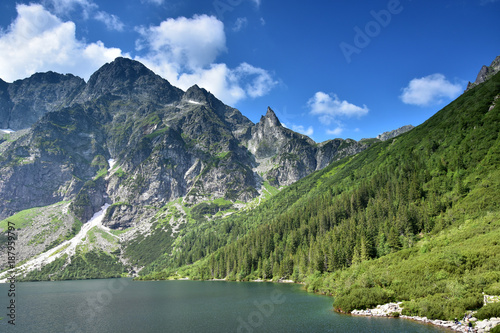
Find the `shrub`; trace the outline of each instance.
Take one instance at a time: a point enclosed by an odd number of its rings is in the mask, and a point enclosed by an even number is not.
[[[484,292],[488,295],[500,295],[500,282],[497,282],[486,288],[485,288]]]
[[[435,319],[450,320],[458,317],[462,317],[467,310],[475,309],[480,307],[482,303],[482,298],[480,293],[472,293],[468,294],[463,297],[452,297],[448,294],[440,293],[408,302],[405,302],[403,306],[404,308],[402,314],[407,315],[426,317],[430,319]]]
[[[500,333],[500,325],[498,325],[496,326],[490,330],[490,333]]]
[[[477,311],[476,317],[480,320],[488,319],[494,317],[500,317],[500,303],[491,303],[486,305]]]
[[[336,298],[334,304],[335,309],[340,310],[344,312],[350,312],[355,309],[365,309],[374,307],[377,305],[384,304],[392,301],[391,293],[386,290],[379,287],[375,287],[373,288],[359,288],[353,289],[347,294]]]

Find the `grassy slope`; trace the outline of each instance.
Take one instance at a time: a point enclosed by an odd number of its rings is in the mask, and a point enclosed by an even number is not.
[[[234,238],[225,246],[195,263],[176,271],[194,278],[226,277],[239,279],[291,277],[306,282],[308,290],[328,293],[337,296],[334,305],[348,311],[392,300],[405,300],[407,313],[447,319],[457,316],[467,309],[480,307],[481,292],[500,293],[499,236],[500,158],[500,104],[489,110],[494,98],[500,94],[500,74],[493,79],[469,91],[414,130],[388,142],[378,144],[354,157],[337,162],[285,189],[253,213],[252,220],[265,222],[253,224],[253,230]],[[145,278],[166,278],[173,272],[167,268]],[[270,252],[263,243],[267,243],[266,234],[273,235]],[[263,275],[268,263],[272,271]],[[323,224],[322,219],[334,220]],[[362,253],[366,246],[368,253]]]

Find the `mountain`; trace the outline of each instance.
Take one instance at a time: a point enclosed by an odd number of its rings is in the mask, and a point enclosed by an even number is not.
[[[496,102],[500,95],[500,72],[472,88],[419,126],[395,138],[376,143],[364,151],[332,163],[285,188],[252,211],[236,213],[183,236],[181,244],[174,244],[175,251],[165,257],[153,261],[140,272],[140,279],[169,279],[176,278],[237,280],[242,281],[264,279],[275,281],[287,279],[304,283],[308,290],[335,296],[334,306],[339,311],[348,312],[390,302],[402,301],[403,314],[445,320],[462,317],[468,312],[482,308],[493,316],[498,316],[498,307],[483,304],[484,295],[500,295],[500,207],[497,200],[500,195],[500,106]],[[268,123],[278,123],[271,116]]]
[[[56,110],[69,104],[76,94],[80,92],[85,85],[84,80],[70,74],[64,75],[51,72],[45,73],[37,73],[26,79],[22,80],[18,80],[9,84],[0,79],[0,128],[18,130],[28,128],[43,116],[45,113]]]
[[[486,81],[492,77],[497,73],[500,71],[500,55],[493,60],[493,61],[490,66],[483,65],[483,66],[479,72],[476,79],[473,83],[469,82],[466,90],[468,90]]]
[[[245,280],[262,279],[278,281],[286,278],[305,283],[307,290],[335,295],[335,306],[345,312],[391,301],[404,301],[404,313],[448,320],[482,306],[482,293],[500,294],[498,199],[500,192],[499,153],[500,73],[470,89],[421,125],[403,133],[397,131],[359,142],[338,139],[320,143],[284,127],[270,107],[256,124],[196,85],[182,92],[137,62],[120,58],[100,69],[64,107],[47,112],[28,130],[4,134],[0,147],[1,229],[6,230],[9,221],[16,227],[20,280],[50,280],[134,276],[140,279],[160,279],[173,278]],[[8,239],[1,233],[0,247],[5,247]]]
[[[131,251],[157,238],[164,248],[155,252],[168,253],[189,232],[211,221],[215,213],[228,214],[256,207],[281,188],[285,187],[343,157],[358,153],[374,142],[336,139],[317,144],[310,138],[283,127],[271,107],[256,125],[238,110],[226,105],[209,92],[196,85],[185,91],[175,87],[140,63],[126,58],[118,58],[97,70],[86,83],[76,76],[53,73],[38,73],[27,79],[8,83],[0,80],[0,107],[2,127],[13,129],[0,136],[0,216],[2,229],[6,228],[7,221],[18,221],[20,253],[17,260],[25,260],[63,244],[84,231],[95,214],[101,213],[103,219],[93,232],[101,232],[101,242],[76,249],[87,248],[82,252],[65,249],[50,260],[66,256],[60,267],[65,267],[78,258],[88,263],[101,256],[110,262],[121,262],[119,272],[133,261],[136,271],[155,260],[134,260]],[[118,243],[115,231],[120,235]]]
[[[415,127],[411,125],[406,125],[394,130],[386,132],[385,132],[377,136],[377,139],[382,141],[386,141],[400,135],[409,131],[413,129]]]

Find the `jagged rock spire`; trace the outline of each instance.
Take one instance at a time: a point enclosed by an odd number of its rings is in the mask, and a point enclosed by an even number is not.
[[[266,115],[261,117],[260,122],[261,123],[266,123],[270,125],[271,126],[282,126],[279,120],[273,110],[269,107],[267,109]]]

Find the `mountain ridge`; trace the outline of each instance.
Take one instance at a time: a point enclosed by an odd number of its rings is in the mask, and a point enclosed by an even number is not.
[[[70,202],[66,209],[73,218],[61,217],[61,226],[68,237],[79,221],[85,223],[106,204],[110,205],[102,224],[117,230],[138,229],[127,235],[127,239],[136,242],[143,237],[149,238],[152,226],[158,224],[165,208],[169,212],[181,209],[182,219],[162,228],[162,236],[174,239],[179,236],[173,230],[188,228],[188,223],[199,223],[206,220],[203,210],[236,212],[243,207],[257,205],[280,187],[287,186],[340,158],[366,149],[372,143],[338,139],[318,144],[308,137],[283,127],[270,107],[255,125],[238,110],[226,105],[205,89],[195,85],[185,92],[173,86],[138,62],[124,58],[118,58],[94,72],[87,83],[75,76],[52,73],[39,73],[11,84],[0,83],[0,110],[10,111],[9,122],[17,117],[11,101],[26,101],[32,107],[25,110],[39,118],[19,120],[19,128],[31,124],[31,129],[0,135],[0,219],[22,215],[35,207],[51,207],[62,202]],[[48,232],[39,240],[48,250],[64,241],[63,234]],[[25,228],[55,228],[50,221],[37,220]],[[34,233],[26,232],[20,244],[34,243]],[[34,253],[28,251],[20,253],[19,260],[27,259]],[[45,101],[36,98],[45,92],[54,97]],[[196,212],[194,220],[189,213],[193,208]]]

